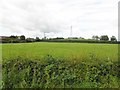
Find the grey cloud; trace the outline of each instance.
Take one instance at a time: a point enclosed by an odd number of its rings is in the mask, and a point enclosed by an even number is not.
[[[114,25],[111,29],[108,27],[112,25],[111,21],[112,22],[113,21],[116,22],[116,18],[114,18],[116,15],[116,7],[112,4],[118,4],[112,0],[97,0],[99,1],[93,0],[89,1],[89,0],[45,0],[1,0],[2,3],[0,3],[0,10],[2,14],[0,14],[0,17],[4,17],[3,18],[0,22],[0,23],[4,28],[8,28],[12,31],[9,32],[17,32],[23,34],[29,34],[30,35],[35,34],[32,36],[38,35],[38,33],[44,33],[42,32],[51,33],[64,33],[68,32],[69,35],[70,26],[73,25],[75,30],[83,33],[88,31],[88,35],[90,31],[89,31],[90,29],[92,33],[95,30],[98,32],[96,33],[103,32],[99,30],[105,29],[110,29],[111,31],[112,33],[112,29],[116,29],[116,27]],[[104,27],[102,27],[105,21],[105,23],[109,23]],[[115,14],[113,14],[111,13],[115,13]],[[108,17],[106,16],[107,14],[108,16]],[[31,34],[29,33],[32,32]]]

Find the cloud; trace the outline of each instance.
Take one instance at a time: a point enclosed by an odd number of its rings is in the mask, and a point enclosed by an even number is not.
[[[91,35],[96,34],[96,35],[105,34],[113,35],[113,31],[114,33],[115,31],[114,35],[117,37],[118,36],[117,27],[117,8],[118,0],[90,0],[92,1],[86,0],[39,0],[1,0],[0,3],[0,12],[1,10],[0,17],[0,27],[2,27],[1,33],[2,31],[2,30],[6,30],[6,33],[5,31],[1,34],[23,34],[29,36],[29,37],[34,36],[42,35],[43,32],[48,33],[49,33],[53,36],[53,33],[57,35],[54,35],[55,36],[61,36],[63,35],[65,37],[69,36],[70,28],[71,24],[73,27],[73,32],[74,36],[80,36],[91,37]]]

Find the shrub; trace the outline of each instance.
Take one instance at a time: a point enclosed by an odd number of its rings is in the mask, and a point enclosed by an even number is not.
[[[104,88],[118,88],[119,86],[118,82],[119,78],[119,73],[117,73],[119,69],[118,68],[120,67],[118,64],[118,62],[110,62],[112,63],[106,62],[106,63],[104,62],[96,64],[87,64],[87,61],[83,61],[79,62],[71,63],[64,59],[56,58],[52,57],[51,55],[47,55],[43,60],[29,60],[21,58],[20,57],[12,60],[10,60],[3,62],[3,88],[99,88],[97,87]]]

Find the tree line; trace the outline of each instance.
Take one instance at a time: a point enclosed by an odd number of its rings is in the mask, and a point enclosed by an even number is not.
[[[100,36],[94,35],[93,34],[92,39],[97,40],[102,40],[109,41],[107,40],[113,41],[117,41],[116,37],[114,36],[110,37],[110,39],[107,35],[103,35],[99,37]]]
[[[79,37],[71,37],[65,38],[61,37],[51,38],[44,38],[40,39],[39,37],[33,38],[27,38],[23,35],[19,36],[17,36],[12,35],[8,37],[2,36],[1,37],[1,42],[4,43],[17,43],[32,42],[46,42],[44,41],[49,42],[86,42],[90,43],[88,42],[93,43],[118,43],[118,42],[115,36],[113,36],[109,38],[108,35],[102,35],[99,37],[98,35],[94,35],[93,34],[92,39],[86,39],[82,37],[77,38]]]

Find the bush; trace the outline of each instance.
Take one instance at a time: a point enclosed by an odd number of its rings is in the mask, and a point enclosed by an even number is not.
[[[10,60],[3,62],[3,88],[117,88],[119,87],[118,83],[119,77],[120,75],[117,73],[119,69],[117,68],[120,67],[117,62],[104,62],[96,64],[87,64],[87,59],[86,61],[82,61],[76,62],[73,63],[67,60],[58,58],[55,58],[50,55],[48,55],[42,60],[29,60],[20,58],[20,57],[16,59]]]

